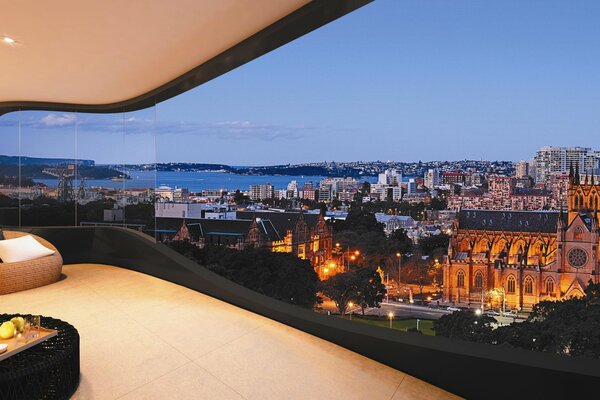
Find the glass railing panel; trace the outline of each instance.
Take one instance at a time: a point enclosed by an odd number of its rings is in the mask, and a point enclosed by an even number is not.
[[[19,187],[20,183],[19,162],[19,122],[20,112],[16,112],[0,117],[0,142],[2,145],[0,152],[0,227],[19,226]]]
[[[123,114],[123,133],[123,146],[126,151],[122,173],[123,177],[123,187],[124,225],[129,228],[144,232],[154,238],[155,236],[154,197],[156,182],[155,107]]]
[[[82,226],[98,225],[103,226],[122,226],[124,222],[124,212],[123,201],[124,197],[123,168],[125,156],[123,137],[124,128],[124,122],[122,114],[78,114],[77,135],[77,153],[80,163],[77,179],[77,225]]]
[[[21,226],[66,226],[75,224],[75,194],[73,186],[77,171],[76,150],[76,134],[77,116],[73,113],[64,113],[33,111],[21,111],[20,116],[19,160],[20,174],[20,186],[19,190],[20,204],[20,220]]]

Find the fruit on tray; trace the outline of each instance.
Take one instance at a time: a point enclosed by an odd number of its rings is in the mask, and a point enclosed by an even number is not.
[[[9,321],[5,321],[7,322],[3,322],[0,326],[0,338],[3,339],[8,339],[12,338],[15,334],[16,333],[16,329],[15,325],[11,322]]]
[[[13,323],[18,332],[23,332],[24,327],[25,323],[25,319],[23,317],[19,316],[18,317],[14,317],[9,321]]]

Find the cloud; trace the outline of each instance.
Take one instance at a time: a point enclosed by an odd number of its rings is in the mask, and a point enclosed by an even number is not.
[[[127,135],[142,134],[152,135],[155,131],[157,135],[189,135],[227,140],[258,140],[269,141],[282,139],[287,141],[305,137],[315,130],[315,127],[299,125],[282,125],[263,123],[245,120],[234,120],[211,122],[185,121],[173,121],[157,120],[134,117],[124,118],[116,114],[112,115],[74,114],[76,113],[62,114],[50,113],[40,118],[25,118],[20,122],[25,126],[29,126],[35,129],[74,129],[75,124],[80,133],[104,133],[119,134],[123,132]]]
[[[60,115],[54,114],[49,114],[39,120],[40,124],[47,127],[61,127],[75,125],[77,122],[77,116],[74,114],[64,114]]]

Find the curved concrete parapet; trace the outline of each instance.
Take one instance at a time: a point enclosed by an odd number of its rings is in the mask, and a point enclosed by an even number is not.
[[[505,398],[513,396],[539,398],[571,398],[593,393],[600,384],[600,360],[584,358],[572,358],[551,354],[460,341],[383,329],[326,316],[272,299],[242,287],[205,269],[162,244],[155,244],[142,234],[122,228],[92,227],[86,228],[67,227],[63,228],[36,228],[26,229],[51,241],[63,255],[66,263],[97,263],[115,265],[173,282],[240,307],[316,336],[377,361],[455,394],[468,398]]]

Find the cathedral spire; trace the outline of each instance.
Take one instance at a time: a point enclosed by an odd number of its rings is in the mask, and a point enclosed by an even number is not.
[[[587,187],[588,183],[588,172],[586,171],[585,175],[585,179],[584,183]]]
[[[595,185],[594,180],[594,172],[592,169],[591,176],[591,186],[594,186]]]
[[[562,204],[559,213],[557,224],[557,231],[560,232],[564,229],[564,214]]]
[[[579,185],[580,183],[579,165],[580,164],[576,164],[575,169],[575,173],[574,177],[575,185]]]
[[[575,180],[574,174],[573,165],[571,161],[569,164],[569,182],[572,186],[574,183],[574,178]]]

